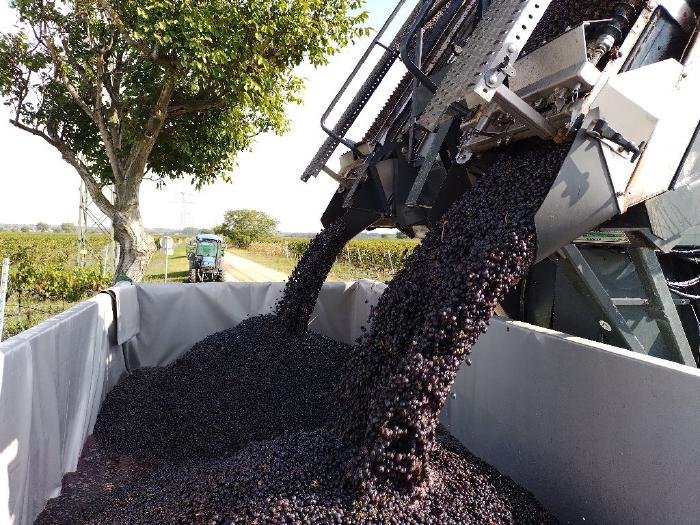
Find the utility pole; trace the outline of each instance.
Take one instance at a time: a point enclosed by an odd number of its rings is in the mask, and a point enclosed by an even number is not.
[[[2,336],[4,328],[4,317],[9,278],[9,265],[10,261],[9,258],[4,258],[2,262],[2,269],[0,275],[0,341],[2,341]]]
[[[86,186],[81,179],[80,188],[80,194],[78,220],[77,258],[77,267],[84,267],[86,262],[87,250],[87,221],[88,215],[87,213],[89,197]]]
[[[77,262],[78,267],[85,267],[88,262],[88,255],[92,255],[93,260],[98,260],[101,254],[103,257],[103,264],[104,272],[113,271],[116,267],[118,263],[118,255],[116,242],[114,240],[113,226],[110,220],[96,208],[84,183],[81,181],[78,219]],[[109,257],[107,253],[94,250],[89,244],[87,240],[87,236],[91,228],[97,230],[101,233],[107,236],[110,240],[108,247],[113,257]],[[113,188],[110,187],[107,198],[113,203],[115,197]],[[108,260],[108,264],[104,263]]]
[[[193,205],[196,203],[192,200],[189,199],[194,195],[190,192],[182,191],[181,192],[177,192],[180,197],[176,201],[181,207],[180,220],[181,230],[184,230],[188,225],[187,223],[189,219],[191,221],[190,213],[188,210],[188,205]]]

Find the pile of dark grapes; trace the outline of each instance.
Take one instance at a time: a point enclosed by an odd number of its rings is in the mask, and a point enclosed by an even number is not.
[[[350,238],[342,218],[337,220],[314,237],[296,266],[286,285],[282,296],[276,306],[276,313],[279,319],[279,326],[290,333],[301,333],[306,330],[320,291],[336,259]]]
[[[420,497],[386,487],[359,493],[347,489],[339,473],[356,451],[333,431],[296,432],[273,440],[253,443],[236,455],[228,458],[164,466],[147,479],[116,487],[101,502],[65,519],[40,519],[38,523],[93,524],[110,525],[125,524],[257,524],[383,524],[461,525],[467,523],[532,524],[553,523],[552,519],[531,496],[510,480],[470,454],[448,436],[441,436],[431,454],[432,481],[430,490]]]
[[[345,408],[340,414],[339,426],[349,441],[360,448],[347,475],[358,487],[367,488],[378,482],[389,481],[399,488],[415,489],[430,478],[430,461],[438,417],[459,367],[469,356],[471,347],[485,330],[496,306],[517,282],[534,259],[536,248],[534,216],[541,205],[568,151],[568,147],[529,141],[506,148],[472,191],[456,201],[413,253],[382,295],[370,318],[370,327],[352,351],[339,395]]]
[[[350,347],[311,331],[295,334],[282,332],[273,315],[249,318],[234,328],[208,336],[170,366],[137,370],[116,386],[105,400],[94,429],[97,440],[107,451],[119,455],[132,455],[157,461],[211,458],[230,455],[252,441],[272,438],[287,432],[316,429],[328,422],[334,405],[331,394],[340,379],[341,367]]]

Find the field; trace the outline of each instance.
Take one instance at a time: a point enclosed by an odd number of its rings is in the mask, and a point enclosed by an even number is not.
[[[102,235],[89,235],[87,239],[87,251],[84,255],[85,267],[78,267],[77,234],[47,233],[26,233],[0,232],[0,259],[7,257],[10,261],[10,274],[8,295],[5,313],[5,323],[2,337],[4,339],[22,331],[62,311],[76,303],[83,300],[109,284],[110,279],[103,276],[102,256],[103,248],[109,244],[109,239]]]
[[[385,282],[391,279],[397,270],[403,266],[406,258],[418,244],[417,240],[379,239],[355,239],[349,242],[336,261],[328,277],[332,281],[352,281],[362,278],[367,278]],[[278,237],[252,243],[247,250],[231,250],[236,254],[279,271],[290,273],[310,242],[309,238],[286,238]]]
[[[111,277],[103,275],[103,248],[109,244],[109,238],[103,235],[88,235],[84,267],[79,267],[77,261],[77,234],[0,232],[0,258],[10,258],[10,280],[2,339],[7,338],[29,328],[87,298],[110,284]],[[357,239],[351,241],[338,258],[328,278],[335,281],[353,281],[363,277],[386,282],[391,278],[419,242],[411,240],[379,239]],[[247,250],[227,248],[231,252],[273,269],[290,274],[311,239],[276,237],[253,243]],[[187,280],[188,261],[185,254],[186,238],[176,238],[174,255],[169,257],[168,282],[183,282]],[[149,265],[143,281],[161,283],[164,279],[164,256],[156,251]]]

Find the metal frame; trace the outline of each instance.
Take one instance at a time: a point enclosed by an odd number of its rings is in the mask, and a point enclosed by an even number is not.
[[[683,364],[693,367],[697,366],[672,296],[655,252],[649,248],[633,247],[628,250],[631,259],[634,264],[643,287],[648,297],[648,310],[655,320],[661,336],[670,349],[674,352]]]
[[[361,158],[367,156],[359,150],[354,142],[347,140],[344,136],[353,124],[371,96],[394,64],[398,56],[398,52],[391,48],[399,43],[400,37],[407,28],[416,10],[414,9],[395,36],[391,46],[386,46],[379,41],[398,14],[407,0],[398,0],[398,3],[380,30],[375,36],[349,76],[326,110],[321,119],[321,127],[329,135],[312,159],[300,179],[305,182],[313,176],[317,176],[340,143],[345,145]],[[373,50],[376,45],[386,50],[335,125],[332,130],[325,122]]]
[[[441,124],[440,128],[433,134],[432,142],[418,174],[410,191],[406,203],[407,206],[417,206],[417,202],[429,175],[436,161],[438,155],[448,133],[452,125],[452,121],[448,121]]]
[[[419,120],[419,124],[428,130],[432,130],[449,117],[449,109],[457,102],[469,108],[475,108],[491,101],[497,88],[508,74],[512,74],[512,65],[516,60],[552,0],[523,0],[517,3],[509,0],[494,0],[491,4],[467,43],[468,51],[457,56],[446,76],[442,79],[435,95]]]
[[[502,84],[496,89],[493,99],[500,107],[508,113],[524,121],[528,127],[539,137],[543,139],[550,139],[556,134],[556,130],[545,118],[526,102],[506,86]]]
[[[362,56],[322,116],[320,123],[321,127],[328,135],[349,148],[359,156],[364,157],[365,155],[357,149],[354,143],[344,138],[326,125],[326,121],[337,104],[373,50],[390,25],[396,17],[406,1],[407,0],[399,0],[396,6],[382,27],[375,36],[363,55]],[[385,46],[381,45],[382,48],[389,49]]]
[[[407,34],[402,38],[400,48],[400,56],[404,65],[416,80],[427,87],[430,92],[434,94],[437,90],[437,86],[420,68],[420,55],[417,56],[416,63],[414,63],[409,55],[408,48],[412,39],[424,25],[426,21],[431,19],[430,14],[434,14],[439,9],[446,4],[448,0],[441,0],[435,8],[431,10],[431,0],[422,0],[421,8],[413,24]]]
[[[611,329],[625,344],[632,351],[644,354],[648,353],[639,340],[628,326],[625,319],[622,315],[593,270],[577,246],[570,244],[560,249],[558,253],[560,257],[556,259],[557,266],[563,270],[569,278],[574,287],[584,296],[589,298],[600,320],[608,323]]]

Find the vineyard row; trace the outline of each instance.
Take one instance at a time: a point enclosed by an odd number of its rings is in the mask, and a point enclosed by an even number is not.
[[[352,239],[345,247],[338,258],[339,262],[344,262],[357,268],[375,271],[386,271],[393,272],[403,267],[406,259],[418,245],[418,241],[412,240]],[[293,257],[297,259],[304,253],[311,240],[307,238],[273,238],[251,243],[249,250],[266,255]]]

